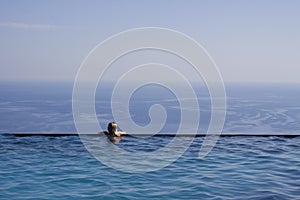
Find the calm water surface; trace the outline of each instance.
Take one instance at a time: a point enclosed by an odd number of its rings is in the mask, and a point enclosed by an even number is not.
[[[54,133],[63,132],[72,133],[76,132],[72,115],[72,84],[0,83],[0,199],[138,199],[156,198],[181,199],[300,199],[300,137],[291,138],[273,137],[222,137],[209,155],[203,160],[197,158],[203,138],[196,138],[185,154],[172,164],[160,170],[146,173],[125,173],[106,166],[94,158],[85,148],[78,136],[54,137],[35,136],[31,137],[16,137],[5,133],[21,132]],[[228,85],[227,90],[227,113],[224,132],[229,133],[267,133],[294,134],[300,132],[300,87],[296,85]],[[136,123],[142,125],[149,123],[148,109],[152,104],[159,103],[165,107],[168,115],[167,123],[162,132],[176,132],[178,127],[180,112],[177,101],[172,93],[156,86],[147,86],[135,93],[130,104],[130,111]],[[159,148],[170,141],[170,137],[154,137],[143,140],[132,137],[127,137],[116,144],[121,148],[132,151],[152,151]],[[110,108],[109,98],[111,94],[109,87],[96,94],[96,107],[99,123],[106,126],[107,121],[113,120]],[[199,101],[201,116],[199,132],[206,132],[210,117],[210,102],[206,91],[199,87],[195,87]]]
[[[107,198],[124,199],[171,198],[189,199],[193,198],[204,199],[296,199],[300,197],[300,159],[299,155],[300,143],[300,137],[292,138],[266,137],[222,137],[211,153],[203,160],[196,158],[203,138],[196,138],[193,144],[181,158],[171,165],[159,171],[138,174],[134,174],[117,171],[102,164],[89,154],[77,136],[53,137],[34,136],[30,137],[17,137],[5,135],[1,135],[0,152],[0,199],[21,199],[26,198],[49,199],[57,198],[72,199],[82,198],[91,199]],[[128,137],[116,145],[123,146],[129,145],[134,148],[135,142],[133,137]],[[161,140],[168,139],[167,137],[154,137],[145,145],[145,149],[156,144]]]

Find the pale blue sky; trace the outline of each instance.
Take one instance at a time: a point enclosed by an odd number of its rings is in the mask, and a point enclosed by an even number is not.
[[[91,49],[106,38],[121,31],[133,28],[153,26],[169,28],[182,32],[192,37],[205,47],[218,66],[225,81],[284,82],[300,82],[300,1],[283,0],[279,1],[264,0],[244,1],[128,1],[37,1],[21,1],[1,0],[0,7],[0,80],[73,80],[80,65]]]

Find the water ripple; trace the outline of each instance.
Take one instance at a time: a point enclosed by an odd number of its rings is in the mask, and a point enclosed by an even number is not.
[[[197,138],[184,155],[171,165],[159,171],[141,174],[133,174],[120,172],[103,165],[90,155],[76,136],[68,137],[26,137],[22,138],[0,135],[0,199],[30,199],[35,196],[44,199],[62,198],[67,199],[97,199],[101,198],[124,199],[170,198],[175,199],[293,199],[300,198],[300,159],[299,155],[300,143],[300,138],[258,137],[226,137],[219,140],[217,145],[209,155],[203,160],[197,158],[197,153],[204,138]],[[136,138],[128,137],[117,144],[121,147],[137,151],[142,149]],[[160,149],[156,138],[141,142],[147,144],[146,149],[152,145]],[[161,142],[166,143],[170,139],[162,137]]]

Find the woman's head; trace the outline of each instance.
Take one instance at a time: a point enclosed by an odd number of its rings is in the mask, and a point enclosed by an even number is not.
[[[110,122],[108,125],[107,129],[110,134],[115,134],[117,131],[117,123],[115,122]]]

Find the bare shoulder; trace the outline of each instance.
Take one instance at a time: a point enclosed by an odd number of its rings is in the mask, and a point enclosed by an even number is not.
[[[126,132],[121,131],[117,131],[116,134],[116,136],[120,137],[118,136],[122,136],[126,135]]]

